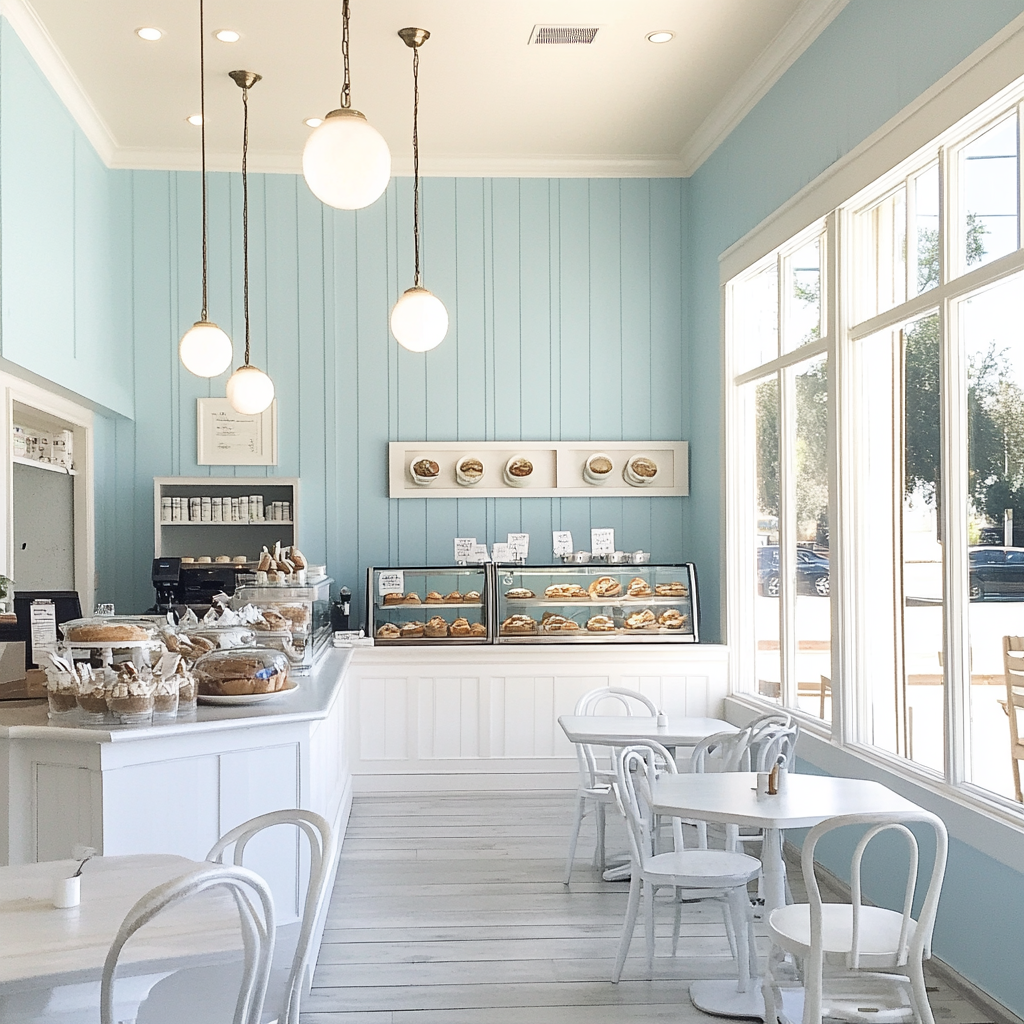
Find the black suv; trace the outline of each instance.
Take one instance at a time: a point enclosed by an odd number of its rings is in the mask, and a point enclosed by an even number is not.
[[[988,599],[1024,600],[1024,548],[1010,547],[977,546],[969,548],[969,596],[972,601]]]
[[[826,597],[830,596],[830,570],[828,557],[808,548],[798,546],[796,550],[796,570],[797,592]],[[763,596],[778,597],[780,592],[779,561],[779,545],[767,545],[757,548],[759,589]]]

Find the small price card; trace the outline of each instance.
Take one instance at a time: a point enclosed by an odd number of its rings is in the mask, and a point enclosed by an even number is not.
[[[507,537],[512,559],[525,559],[528,557],[529,544],[529,533],[508,533]]]
[[[495,542],[492,546],[491,558],[495,562],[507,562],[511,560],[513,556],[509,543]]]
[[[556,557],[573,553],[573,546],[572,535],[570,531],[553,531],[553,555]]]
[[[606,555],[615,552],[614,535],[614,529],[609,528],[591,529],[591,553],[597,555]]]
[[[49,600],[34,600],[30,606],[30,626],[33,655],[38,664],[39,659],[35,655],[45,650],[55,650],[57,641],[56,616],[54,603]]]
[[[477,564],[483,564],[489,561],[487,544],[474,544],[473,550],[468,560]]]
[[[381,572],[378,578],[378,589],[379,595],[383,596],[389,594],[401,594],[405,592],[404,579],[404,572],[400,570],[395,571]]]
[[[473,552],[476,547],[476,538],[455,537],[454,540],[454,558],[457,563],[467,562],[471,560]]]

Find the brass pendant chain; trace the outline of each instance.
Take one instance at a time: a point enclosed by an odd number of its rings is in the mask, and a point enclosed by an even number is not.
[[[205,39],[204,0],[200,0],[200,60],[201,82],[201,183],[202,205],[202,308],[201,321],[208,322],[208,224],[207,201],[205,97]]]
[[[420,213],[419,180],[418,123],[418,104],[419,98],[418,87],[419,47],[413,49],[413,69],[414,91],[413,126],[414,199],[414,247],[415,263],[414,284],[417,288],[421,287],[420,256],[420,234],[419,217]]]
[[[243,121],[242,178],[243,196],[243,283],[245,338],[245,346],[244,365],[249,366],[250,358],[249,280],[248,237],[248,200],[247,177],[248,121],[248,85],[242,89],[244,114]]]
[[[349,21],[350,17],[349,0],[343,0],[342,9],[342,52],[344,72],[340,104],[342,109],[349,109],[351,105],[351,97],[349,41]]]

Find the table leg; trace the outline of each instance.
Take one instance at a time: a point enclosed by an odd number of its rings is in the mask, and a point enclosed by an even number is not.
[[[714,980],[698,981],[691,984],[689,992],[692,1004],[704,1012],[718,1016],[763,1020],[765,1015],[760,977],[752,977],[746,990],[740,992],[738,982],[730,980]],[[785,876],[782,855],[782,834],[780,830],[766,829],[763,835],[761,855],[764,883],[765,915],[785,904]],[[789,1007],[784,1005],[783,1010],[789,1019]],[[796,1020],[801,1020],[798,1013]]]

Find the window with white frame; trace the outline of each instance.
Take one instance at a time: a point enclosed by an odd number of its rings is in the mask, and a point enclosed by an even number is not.
[[[1021,248],[1020,87],[979,109],[828,215],[725,283],[730,637],[743,686],[751,694],[831,722],[834,738],[985,800],[1014,799],[1002,650],[1003,636],[1024,634],[1024,252]]]

